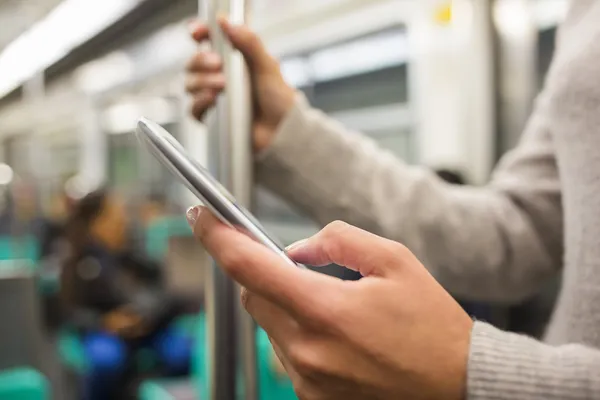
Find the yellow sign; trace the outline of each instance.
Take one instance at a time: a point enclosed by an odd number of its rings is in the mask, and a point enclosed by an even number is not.
[[[452,17],[452,5],[450,1],[445,3],[437,6],[435,12],[434,18],[436,23],[443,25],[447,25],[451,23]]]

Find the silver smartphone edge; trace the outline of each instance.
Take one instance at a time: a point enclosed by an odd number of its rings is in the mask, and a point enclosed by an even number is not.
[[[276,253],[289,264],[299,267],[303,267],[291,259],[286,253],[284,247],[270,236],[250,212],[236,203],[235,199],[210,173],[191,157],[183,147],[165,128],[148,119],[143,117],[138,120],[136,131],[136,136],[167,169],[181,180],[188,189],[220,220],[227,225],[243,232]],[[231,221],[224,213],[229,213],[236,221]]]

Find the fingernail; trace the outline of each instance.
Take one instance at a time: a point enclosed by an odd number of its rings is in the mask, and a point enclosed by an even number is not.
[[[298,241],[297,241],[290,245],[286,247],[286,251],[296,250],[299,248],[300,248],[305,245],[308,240],[309,239],[303,239]]]
[[[193,206],[188,209],[186,213],[186,218],[191,228],[194,229],[197,220],[200,214],[201,210],[200,206]]]

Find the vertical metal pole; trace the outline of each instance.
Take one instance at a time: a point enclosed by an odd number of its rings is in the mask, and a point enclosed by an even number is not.
[[[28,180],[32,179],[34,180],[26,183],[27,186],[34,185],[38,188],[38,196],[28,201],[35,201],[37,207],[47,203],[51,185],[52,169],[51,156],[44,145],[47,145],[47,140],[41,141],[39,123],[33,126],[28,136],[26,151],[27,163],[26,172],[29,176],[20,177]],[[35,73],[23,86],[23,97],[28,106],[32,110],[41,110],[46,93],[46,86],[44,70]],[[34,216],[28,215],[27,219]],[[34,195],[33,192],[28,195]],[[22,224],[27,221],[21,221]]]
[[[209,129],[209,167],[218,179],[236,198],[243,206],[250,207],[253,179],[250,129],[251,117],[251,107],[246,68],[241,55],[232,49],[217,24],[217,16],[221,14],[227,15],[232,23],[247,23],[248,0],[207,0],[206,2],[200,1],[199,6],[210,26],[212,47],[223,57],[227,86],[225,93],[218,98],[214,118]],[[244,397],[248,400],[254,400],[258,398],[255,329],[254,321],[239,306],[239,288],[225,276],[217,265],[213,265],[210,271],[206,289],[210,363],[210,394],[212,400],[227,400],[235,398],[237,383],[243,384]],[[236,381],[238,371],[242,372],[243,382]]]
[[[518,142],[532,109],[534,100],[538,90],[539,81],[537,59],[538,33],[529,2],[525,0],[495,0],[493,6],[493,16],[495,39],[496,81],[497,113],[497,158],[515,146]]]
[[[27,148],[27,172],[31,174],[31,177],[40,183],[47,181],[47,168],[50,167],[48,158],[41,146],[39,135],[39,128],[33,127],[30,133]],[[23,84],[23,98],[28,105],[33,110],[39,110],[42,106],[45,95],[45,79],[43,71],[39,71]]]

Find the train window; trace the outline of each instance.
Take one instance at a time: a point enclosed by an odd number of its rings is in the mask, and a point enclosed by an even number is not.
[[[117,191],[126,191],[128,189],[136,190],[135,186],[140,172],[138,168],[138,158],[133,135],[128,134],[122,135],[113,135],[109,136],[109,182],[114,186]]]
[[[137,201],[144,196],[153,195],[170,200],[168,204],[174,203],[173,194],[177,192],[174,188],[175,183],[162,166],[153,156],[138,145],[136,136],[131,132],[115,135],[108,135],[108,172],[109,182],[112,187],[131,202]],[[176,135],[176,126],[167,124],[165,128]]]

